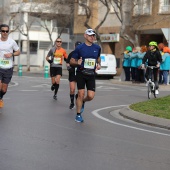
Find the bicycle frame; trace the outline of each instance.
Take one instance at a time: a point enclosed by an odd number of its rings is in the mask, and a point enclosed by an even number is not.
[[[148,70],[149,68],[148,74],[149,72],[147,83],[148,81],[148,98],[150,99],[152,93],[156,99],[157,95],[155,93],[156,87],[155,89],[155,84],[152,77],[153,77],[153,69],[158,67],[154,66],[147,66]]]

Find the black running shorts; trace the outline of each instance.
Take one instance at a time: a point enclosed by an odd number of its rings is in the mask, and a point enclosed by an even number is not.
[[[62,77],[62,67],[50,67],[50,75],[51,77],[55,77],[57,75],[61,75]]]
[[[85,89],[85,84],[87,89],[88,90],[95,91],[95,75],[85,75],[81,73],[83,72],[76,72],[76,74],[77,86],[78,90],[83,89]]]
[[[1,82],[5,84],[9,84],[9,83],[11,80],[13,73],[13,68],[8,69],[4,69],[0,68],[0,78]]]
[[[75,70],[71,72],[69,72],[69,74],[68,78],[69,82],[75,81],[76,83],[76,79]]]

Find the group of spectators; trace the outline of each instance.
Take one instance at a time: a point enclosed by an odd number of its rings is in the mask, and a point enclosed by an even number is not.
[[[125,81],[132,81],[132,83],[142,83],[146,82],[145,73],[146,73],[146,69],[142,69],[141,64],[142,66],[142,61],[148,50],[149,50],[147,46],[143,45],[140,47],[136,47],[132,49],[132,47],[131,46],[127,46],[126,49],[123,54],[123,67],[125,74]],[[159,70],[158,72],[159,74],[157,75],[159,80],[159,84],[168,85],[169,83],[169,79],[168,79],[170,68],[170,48],[166,46],[162,43],[160,43],[156,46],[157,50],[159,50],[162,57],[162,61],[160,64]]]

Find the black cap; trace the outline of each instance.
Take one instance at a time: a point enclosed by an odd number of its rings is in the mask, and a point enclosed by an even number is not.
[[[79,42],[81,41],[77,41],[75,44],[75,46],[77,46],[83,43]]]

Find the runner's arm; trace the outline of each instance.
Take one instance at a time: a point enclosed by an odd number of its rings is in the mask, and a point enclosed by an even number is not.
[[[65,50],[64,51],[63,56],[64,56],[64,60],[67,64],[67,60],[68,56]]]
[[[82,61],[82,57],[79,58],[81,59],[76,60],[78,59],[71,58],[70,61],[70,65],[74,66],[78,66],[81,65]]]

